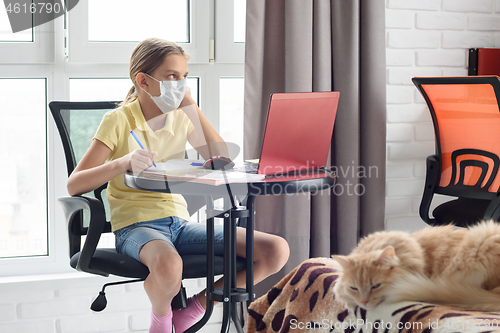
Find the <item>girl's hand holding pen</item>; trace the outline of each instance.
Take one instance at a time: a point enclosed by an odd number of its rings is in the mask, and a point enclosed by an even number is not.
[[[144,147],[136,135],[133,131],[132,129],[130,132],[132,136],[136,141],[140,147],[141,149],[145,149]],[[154,161],[152,162],[155,167],[156,167],[156,165]]]
[[[123,157],[126,168],[126,170],[132,171],[134,175],[138,175],[143,171],[153,165],[153,157],[157,156],[157,152],[152,152],[148,150],[144,149],[137,149]]]

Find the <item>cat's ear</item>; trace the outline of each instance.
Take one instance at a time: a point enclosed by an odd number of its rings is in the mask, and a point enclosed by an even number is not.
[[[346,270],[352,268],[352,264],[350,260],[347,257],[339,255],[332,255],[332,258],[338,262],[344,270]]]
[[[378,262],[376,262],[380,265],[389,266],[389,267],[393,267],[399,264],[399,260],[396,255],[395,252],[394,248],[392,246],[388,246],[388,247],[384,249],[379,257]]]

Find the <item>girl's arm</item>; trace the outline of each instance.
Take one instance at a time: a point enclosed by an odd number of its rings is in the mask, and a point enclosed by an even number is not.
[[[111,152],[111,149],[102,142],[96,139],[94,139],[91,145],[68,179],[67,188],[69,194],[73,196],[89,192],[95,189],[128,170],[132,170],[135,172],[139,172],[151,166],[152,164],[152,157],[156,156],[155,152],[151,153],[149,150],[138,149],[118,159],[105,163],[106,160]]]
[[[207,159],[213,156],[222,156],[229,157],[227,146],[224,141],[212,126],[203,114],[198,106],[191,96],[190,90],[188,90],[180,106],[180,107],[187,115],[193,124],[195,128],[188,138],[189,143],[197,150],[204,159]]]

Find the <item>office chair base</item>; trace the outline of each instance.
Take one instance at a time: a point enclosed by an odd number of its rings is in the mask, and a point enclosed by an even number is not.
[[[144,281],[144,279],[137,279],[133,280],[129,280],[125,281],[115,282],[104,284],[102,289],[99,293],[99,294],[96,298],[91,305],[90,309],[96,312],[99,312],[105,309],[107,305],[107,300],[105,294],[105,288],[109,286],[124,284],[137,282]]]
[[[144,281],[144,279],[137,279],[133,280],[124,281],[109,283],[105,284],[99,294],[96,298],[91,305],[90,309],[96,312],[99,312],[105,309],[107,305],[107,301],[105,293],[105,288],[109,286],[124,284]],[[181,287],[178,293],[172,300],[171,306],[173,310],[180,310],[188,307],[187,302],[187,297],[185,288],[181,284]]]

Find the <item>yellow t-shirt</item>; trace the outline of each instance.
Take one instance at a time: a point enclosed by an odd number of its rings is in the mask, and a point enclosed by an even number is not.
[[[111,152],[106,162],[114,160],[124,156],[136,149],[140,148],[130,133],[132,129],[144,147],[156,152],[155,162],[163,162],[169,159],[183,158],[188,137],[194,128],[193,124],[182,110],[176,110],[167,114],[164,126],[155,132],[145,120],[138,98],[136,100],[126,105],[106,113],[94,137],[110,148]],[[129,188],[124,183],[124,174],[117,176],[108,182],[107,197],[111,212],[111,224],[114,231],[134,223],[162,218],[170,216],[176,216],[186,220],[190,219],[186,202],[181,195],[142,191]]]

